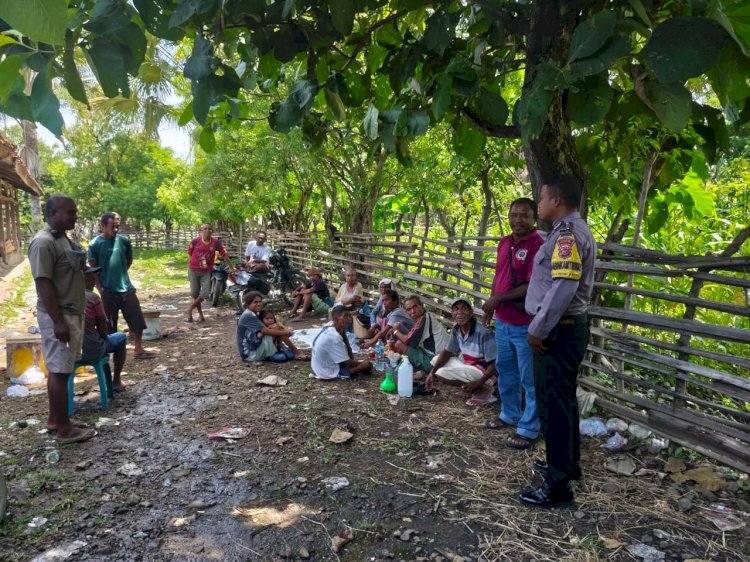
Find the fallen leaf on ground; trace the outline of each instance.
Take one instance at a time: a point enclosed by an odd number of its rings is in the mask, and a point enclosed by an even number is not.
[[[689,481],[695,481],[697,490],[715,492],[720,491],[725,489],[727,485],[727,481],[722,478],[719,474],[715,472],[713,467],[701,467],[670,475],[672,479],[677,485]]]
[[[674,457],[670,457],[665,465],[665,471],[669,473],[676,473],[683,472],[686,468],[685,462],[681,460]]]
[[[329,439],[330,442],[337,443],[344,443],[348,441],[353,437],[352,433],[337,428],[333,430],[333,431]]]
[[[275,443],[280,446],[289,441],[292,440],[292,437],[280,437],[276,439]]]
[[[600,535],[600,541],[604,547],[610,549],[614,549],[619,548],[623,544],[617,540],[612,538],[602,537]]]
[[[284,386],[288,384],[288,381],[285,379],[283,379],[276,375],[270,375],[266,377],[255,382],[257,385],[272,386],[272,387],[279,386]]]
[[[636,467],[635,463],[630,457],[613,457],[607,461],[606,466],[607,470],[621,475],[628,476],[632,475],[635,471]]]

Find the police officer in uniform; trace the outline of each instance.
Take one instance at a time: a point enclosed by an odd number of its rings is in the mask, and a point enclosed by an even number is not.
[[[587,308],[593,287],[596,244],[587,225],[578,212],[581,196],[581,185],[572,175],[561,175],[543,185],[538,204],[539,219],[553,224],[552,231],[536,255],[526,298],[526,310],[533,318],[528,330],[528,342],[534,353],[534,374],[538,411],[547,452],[546,462],[540,460],[534,461],[534,470],[544,476],[544,482],[539,488],[522,493],[520,497],[522,504],[539,507],[552,507],[570,505],[574,499],[570,481],[581,478],[579,416],[576,394],[576,378],[589,338]]]

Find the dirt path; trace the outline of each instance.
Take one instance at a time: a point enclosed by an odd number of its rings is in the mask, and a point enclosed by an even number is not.
[[[148,347],[159,354],[155,361],[127,361],[127,390],[116,397],[109,412],[100,412],[92,376],[77,385],[77,417],[93,425],[105,415],[117,424],[100,426],[97,438],[84,444],[58,448],[53,438],[40,432],[46,413],[46,395],[0,400],[0,465],[8,477],[11,498],[8,517],[0,526],[0,560],[27,560],[55,546],[72,553],[69,560],[418,560],[422,561],[641,560],[627,550],[641,543],[664,554],[664,560],[740,560],[750,552],[750,535],[743,529],[724,534],[702,516],[702,508],[715,501],[749,511],[746,483],[725,471],[723,491],[700,492],[691,485],[675,485],[665,473],[665,458],[652,456],[636,445],[628,454],[641,470],[638,476],[620,477],[603,468],[608,456],[598,440],[586,439],[583,464],[586,475],[575,508],[540,512],[518,506],[517,492],[533,482],[529,466],[541,451],[517,452],[503,447],[507,432],[483,430],[482,421],[495,415],[495,406],[471,410],[447,388],[438,397],[401,400],[395,406],[377,389],[379,378],[325,384],[309,379],[309,363],[243,365],[234,350],[235,315],[228,306],[208,311],[206,324],[183,325],[179,311],[187,305],[186,292],[144,296],[144,300],[177,307],[162,314],[162,329],[172,333]],[[248,428],[248,437],[232,442],[209,440],[208,434],[226,426]],[[283,387],[262,387],[255,382],[273,373],[289,382]],[[343,445],[328,441],[335,428],[354,435]],[[323,483],[329,477],[345,477],[350,484],[335,491]],[[59,450],[60,462],[49,465],[44,457],[52,450]],[[39,527],[29,527],[36,517],[47,519]]]

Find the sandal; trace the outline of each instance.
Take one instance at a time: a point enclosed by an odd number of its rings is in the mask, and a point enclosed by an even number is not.
[[[76,428],[82,429],[86,429],[90,426],[84,422],[78,421],[71,421],[71,425]],[[47,425],[47,432],[50,434],[55,434],[57,431],[57,425],[53,426]]]
[[[146,360],[155,359],[157,355],[151,352],[144,352],[139,354],[133,354],[135,355],[133,357],[137,360]]]
[[[495,430],[504,429],[512,426],[506,423],[499,418],[493,418],[493,419],[485,421],[484,426],[487,429]]]
[[[467,406],[475,407],[479,407],[491,404],[497,401],[497,399],[492,392],[483,395],[481,394],[475,394],[465,402]]]
[[[95,430],[91,429],[86,429],[81,431],[78,435],[71,437],[64,438],[58,437],[57,441],[60,445],[64,445],[83,442],[87,441],[94,437],[98,434]]]
[[[508,447],[520,450],[530,449],[536,441],[536,439],[532,439],[516,434],[511,436],[507,439],[506,443]]]

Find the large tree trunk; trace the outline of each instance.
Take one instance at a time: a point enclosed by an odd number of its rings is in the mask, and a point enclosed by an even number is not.
[[[36,123],[30,121],[22,120],[21,124],[23,132],[24,141],[24,145],[21,150],[21,157],[24,164],[32,177],[40,184],[41,176],[41,166],[38,149],[38,140],[36,127]],[[35,195],[30,195],[30,207],[32,222],[32,231],[37,231],[42,227],[44,220],[41,208],[40,198]]]
[[[581,213],[585,216],[586,187],[584,171],[575,149],[573,136],[565,112],[566,99],[564,93],[558,91],[553,97],[549,110],[549,120],[538,138],[532,140],[523,147],[534,198],[538,200],[542,185],[555,174],[571,173],[580,180],[583,187]],[[557,61],[562,67],[566,61],[572,31],[584,16],[580,10],[593,2],[582,0],[541,0],[535,1],[527,41],[526,70],[523,91],[528,91],[537,75],[539,64],[548,60]]]

